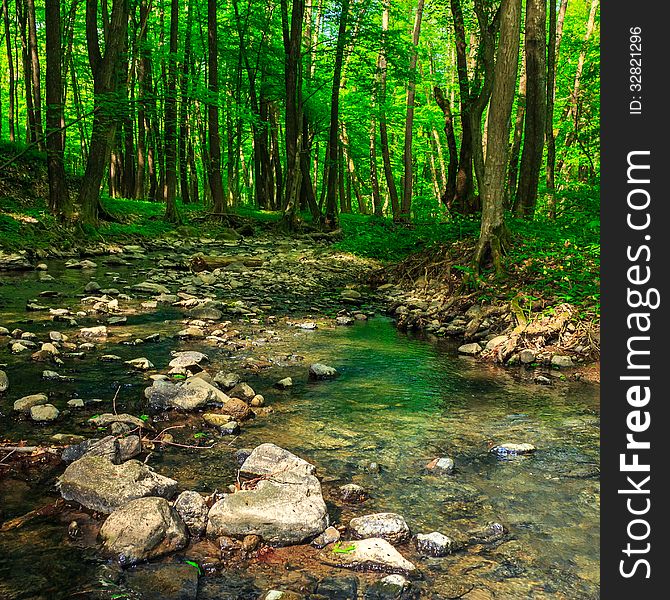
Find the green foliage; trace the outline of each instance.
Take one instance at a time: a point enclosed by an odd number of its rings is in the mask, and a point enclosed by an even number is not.
[[[408,225],[395,223],[389,218],[384,218],[356,215],[341,215],[341,223],[344,239],[336,244],[336,248],[363,256],[388,261],[398,261],[437,242],[453,241],[474,235],[480,227],[475,219],[455,219],[445,222],[425,221]]]

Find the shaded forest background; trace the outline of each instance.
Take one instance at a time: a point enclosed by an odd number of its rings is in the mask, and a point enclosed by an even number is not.
[[[229,223],[232,214],[276,221],[285,230],[308,227],[344,231],[343,247],[381,258],[398,259],[430,243],[472,236],[470,270],[491,266],[499,273],[530,260],[536,282],[545,276],[567,301],[597,303],[599,146],[599,20],[597,0],[312,0],[276,1],[237,0],[49,0],[2,0],[0,71],[0,230],[8,239],[19,234],[22,213],[80,226],[85,231],[156,234],[200,218]],[[41,198],[23,198],[6,180],[23,176],[26,164],[48,164],[48,187]],[[557,286],[555,269],[569,269],[568,282]]]

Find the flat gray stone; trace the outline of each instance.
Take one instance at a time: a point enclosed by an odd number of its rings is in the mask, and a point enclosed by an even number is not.
[[[60,478],[58,483],[62,497],[66,500],[75,501],[92,510],[105,513],[110,513],[117,508],[135,499],[148,496],[172,497],[176,491],[178,483],[174,480],[158,474],[142,463],[135,459],[116,466],[106,458],[97,456],[85,456],[70,464]]]

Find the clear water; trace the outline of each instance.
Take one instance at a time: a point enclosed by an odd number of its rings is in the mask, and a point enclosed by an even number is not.
[[[371,499],[361,506],[343,509],[329,500],[332,520],[346,523],[351,516],[389,510],[403,515],[415,533],[437,531],[463,539],[472,528],[496,520],[510,529],[509,540],[496,548],[456,554],[444,559],[419,559],[409,546],[402,551],[421,566],[425,597],[446,597],[472,588],[489,590],[497,598],[598,598],[599,498],[598,492],[599,390],[596,386],[560,382],[548,387],[526,383],[506,371],[458,356],[452,344],[399,333],[389,320],[378,318],[349,327],[302,331],[276,326],[281,340],[264,349],[265,355],[283,365],[246,378],[275,411],[249,423],[237,440],[219,440],[214,449],[196,452],[174,448],[152,461],[156,469],[179,480],[183,487],[205,491],[225,488],[235,477],[234,449],[272,441],[316,463],[327,498],[341,483],[357,482],[371,491]],[[94,587],[100,565],[92,549],[74,546],[66,536],[67,521],[53,517],[36,520],[20,530],[0,535],[0,598],[65,598]],[[13,387],[8,397],[0,399],[4,434],[32,441],[57,431],[91,434],[84,420],[101,408],[83,410],[54,426],[40,429],[11,415],[11,402],[22,395],[49,388],[59,409],[71,396],[111,398],[118,384],[123,385],[118,404],[125,410],[142,411],[140,399],[145,380],[117,365],[87,359],[62,374],[75,376],[71,384],[34,383],[44,366],[6,355]],[[52,485],[59,471],[46,471],[37,478],[34,474],[0,480],[0,509],[5,520],[56,499]],[[48,289],[31,274],[0,288],[0,309],[6,314],[4,325],[24,319],[25,298],[37,289]],[[119,330],[135,335],[176,332],[178,315],[170,311],[138,314]],[[107,351],[129,358],[145,355],[160,368],[167,364],[170,350],[187,345],[171,340],[140,347],[119,346],[118,339],[111,339]],[[487,451],[492,444],[508,441],[531,442],[539,449],[533,456],[501,461]],[[206,351],[212,360],[212,369],[234,370],[245,352],[229,355],[200,343],[187,347]],[[258,586],[287,584],[287,574],[251,566],[245,575]],[[307,364],[318,361],[337,367],[341,377],[334,381],[307,382]],[[455,459],[457,470],[453,476],[435,476],[424,468],[433,458],[449,455]],[[47,284],[49,289],[77,289],[89,278],[68,270],[61,281]],[[297,384],[289,391],[276,391],[271,384],[289,374]],[[39,321],[23,326],[29,331],[50,330],[54,324],[39,322],[41,313],[31,314]],[[226,598],[224,579],[201,585],[203,598],[213,586]],[[374,461],[382,467],[380,473],[368,473],[360,464]],[[297,352],[305,361],[278,360]],[[296,570],[308,578],[309,565]],[[200,424],[191,422],[189,431],[199,431]]]

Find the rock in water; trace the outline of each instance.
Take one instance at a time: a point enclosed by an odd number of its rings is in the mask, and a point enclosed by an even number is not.
[[[7,375],[4,371],[0,370],[0,393],[6,392],[9,387],[9,380]]]
[[[148,496],[172,497],[176,491],[178,483],[174,480],[158,474],[142,463],[136,460],[131,460],[120,465],[115,465],[105,458],[98,456],[84,456],[67,467],[58,483],[62,497],[69,501],[73,500],[92,510],[108,514],[132,500]]]
[[[351,503],[359,503],[365,501],[368,497],[368,493],[362,486],[353,483],[349,484],[345,484],[339,487],[338,490],[340,497],[344,502]]]
[[[416,566],[406,559],[388,542],[380,538],[369,538],[369,539],[339,542],[319,552],[319,559],[327,565],[358,570],[381,571],[388,573],[409,574],[416,572]]]
[[[287,389],[293,386],[293,381],[291,377],[286,377],[286,378],[279,380],[275,385],[277,388],[282,389]]]
[[[470,344],[464,344],[457,349],[460,354],[471,355],[473,356],[478,354],[482,351],[482,347],[477,343],[468,343]]]
[[[254,477],[270,475],[276,473],[290,471],[312,475],[316,472],[316,468],[310,463],[290,452],[274,444],[266,443],[255,448],[242,464],[240,471],[242,475],[250,476]]]
[[[231,416],[237,421],[243,421],[253,416],[253,413],[247,404],[242,400],[238,398],[231,398],[223,405],[222,411]]]
[[[455,466],[453,458],[448,457],[440,457],[430,462],[426,467],[428,469],[436,473],[447,474],[452,474],[454,470]]]
[[[315,380],[330,379],[334,378],[338,375],[338,371],[334,368],[323,364],[317,363],[313,363],[309,368],[309,378]]]
[[[184,548],[188,542],[188,534],[185,525],[177,513],[164,498],[154,497],[134,499],[111,513],[100,530],[100,537],[103,541],[103,551],[115,557],[121,565],[131,565],[141,561],[152,559]]]
[[[559,355],[553,355],[551,359],[551,366],[559,368],[568,368],[574,366],[571,356]]]
[[[170,294],[170,290],[165,286],[157,283],[151,282],[143,282],[132,286],[132,289],[138,292],[142,293],[159,295],[162,294]]]
[[[358,597],[358,579],[353,576],[341,576],[337,577],[327,577],[321,580],[317,585],[316,593],[320,597],[324,597],[330,600],[356,600]]]
[[[349,524],[349,528],[356,538],[381,538],[393,544],[399,544],[409,539],[410,535],[410,530],[404,518],[400,515],[393,513],[377,513],[352,519]]]
[[[366,590],[364,600],[418,600],[420,596],[419,590],[413,587],[411,583],[401,575],[395,574],[386,577],[368,587]]]
[[[15,412],[30,413],[31,408],[38,405],[42,405],[47,404],[48,398],[46,394],[40,393],[23,397],[15,401],[13,407]]]
[[[187,368],[200,367],[201,364],[209,362],[208,357],[203,353],[195,351],[187,351],[181,352],[175,354],[173,359],[169,363],[169,367],[178,367]]]
[[[31,270],[33,267],[29,260],[24,255],[18,254],[5,254],[4,252],[0,252],[0,270]]]
[[[529,454],[536,451],[536,447],[529,443],[519,443],[510,442],[497,445],[491,448],[490,452],[500,456],[511,456]]]
[[[249,402],[253,399],[256,394],[254,390],[246,383],[239,383],[227,393],[229,396],[243,400]]]
[[[438,532],[433,532],[429,534],[417,534],[416,545],[417,549],[421,554],[437,557],[445,556],[452,553],[456,549],[457,545],[455,541],[447,536]]]
[[[208,537],[258,535],[268,543],[280,545],[298,544],[323,532],[328,525],[328,512],[322,496],[320,482],[312,475],[295,470],[277,471],[271,478],[260,480],[254,489],[240,491],[225,496],[211,507],[209,513],[207,531]]]
[[[30,408],[30,416],[33,421],[40,423],[45,423],[55,421],[60,414],[57,408],[51,404],[40,404]]]
[[[191,536],[199,537],[205,532],[207,521],[208,507],[203,497],[198,492],[188,490],[180,493],[174,504],[175,509],[186,525]]]

